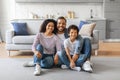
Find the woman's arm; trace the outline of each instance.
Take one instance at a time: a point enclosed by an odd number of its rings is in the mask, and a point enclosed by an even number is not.
[[[37,45],[41,43],[40,42],[39,37],[40,39],[39,33],[35,35],[37,36],[34,38],[33,46],[32,44],[32,50],[35,55],[39,58],[43,57],[42,56],[40,52],[36,50]]]

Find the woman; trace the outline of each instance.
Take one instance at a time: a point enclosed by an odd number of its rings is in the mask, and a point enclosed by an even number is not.
[[[41,67],[44,68],[51,68],[53,66],[54,62],[54,57],[53,57],[56,51],[58,54],[61,50],[60,44],[58,40],[58,38],[55,34],[56,30],[56,21],[52,19],[46,19],[41,26],[41,28],[40,33],[37,34],[34,40],[34,42],[32,46],[32,50],[34,53],[34,60],[35,68],[34,75],[39,75],[41,71]]]

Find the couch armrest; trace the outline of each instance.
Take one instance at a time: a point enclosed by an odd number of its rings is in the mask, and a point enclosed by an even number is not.
[[[93,39],[94,43],[98,43],[99,41],[99,30],[94,30],[93,33]]]
[[[14,30],[7,30],[6,33],[6,42],[7,44],[11,44],[12,43],[12,39],[14,35]]]

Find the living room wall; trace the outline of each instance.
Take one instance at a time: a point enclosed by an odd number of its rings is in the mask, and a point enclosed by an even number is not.
[[[103,11],[104,13],[103,4],[104,3],[16,3],[15,0],[0,0],[0,5],[1,3],[0,7],[1,11],[0,12],[1,13],[0,18],[0,31],[2,36],[2,40],[5,41],[5,33],[7,30],[12,28],[11,25],[10,20],[17,19],[31,19],[32,17],[31,18],[31,13],[35,13],[36,14],[41,18],[45,18],[47,14],[48,15],[54,15],[55,17],[55,19],[58,15],[67,16],[68,11],[73,11],[75,14],[75,18],[73,19],[77,21],[76,24],[80,23],[79,22],[79,20],[86,19],[86,18],[90,18],[90,9],[94,10],[93,11],[93,16],[96,17],[100,17],[98,18],[104,17]]]
[[[60,15],[67,16],[68,11],[73,11],[75,13],[75,17],[82,19],[90,18],[90,11],[92,8],[93,12],[93,16],[96,17],[103,17],[103,4],[101,3],[16,3],[15,14],[16,12],[15,18],[24,19],[24,18],[26,19],[31,18],[30,14],[32,13],[37,14],[40,18],[42,17],[46,17],[46,15],[54,15],[55,17],[59,14]]]

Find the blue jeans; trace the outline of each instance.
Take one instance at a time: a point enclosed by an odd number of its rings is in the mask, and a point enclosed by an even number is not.
[[[35,54],[34,57],[34,64],[38,63],[38,65],[39,63],[41,67],[44,68],[52,68],[54,63],[54,61],[53,54],[44,54],[43,51],[43,46],[39,44],[38,46],[37,44],[36,50],[40,52],[42,56],[42,58],[38,58]]]
[[[86,38],[84,38],[83,45],[81,52],[81,55],[80,53],[79,57],[76,62],[75,61],[76,66],[82,66],[84,62],[88,59],[90,59],[91,55],[91,43],[90,39]],[[64,64],[68,67],[70,67],[70,62],[66,54],[65,50],[62,51],[62,52],[58,54],[59,57]]]

